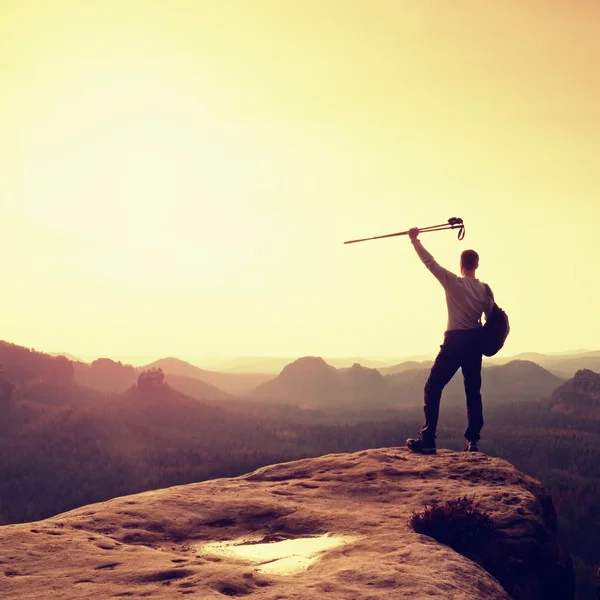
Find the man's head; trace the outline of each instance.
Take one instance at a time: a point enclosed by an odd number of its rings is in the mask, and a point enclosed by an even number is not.
[[[479,256],[477,252],[473,250],[466,250],[462,252],[461,257],[460,263],[461,269],[461,274],[466,277],[470,276],[474,278],[475,272],[479,265]]]

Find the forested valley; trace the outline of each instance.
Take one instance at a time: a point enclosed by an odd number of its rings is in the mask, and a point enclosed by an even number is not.
[[[143,372],[135,383],[117,394],[77,384],[72,362],[3,343],[0,352],[3,369],[0,379],[0,525],[41,519],[87,504],[141,491],[246,473],[264,465],[336,452],[352,452],[367,448],[400,446],[420,429],[422,414],[417,402],[394,408],[378,407],[357,412],[355,405],[347,413],[338,405],[334,417],[317,410],[257,400],[201,401],[172,388],[159,369]],[[506,398],[487,407],[481,449],[489,455],[504,458],[526,473],[542,481],[549,488],[558,514],[560,535],[573,558],[578,580],[578,599],[591,598],[595,584],[595,567],[600,561],[600,427],[598,389],[599,375],[587,370],[539,399]],[[465,408],[451,401],[442,406],[437,446],[462,450]]]

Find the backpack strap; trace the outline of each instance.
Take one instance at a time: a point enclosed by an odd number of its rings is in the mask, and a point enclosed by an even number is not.
[[[492,300],[492,310],[494,310],[494,306],[496,306],[496,300],[494,297],[494,292],[492,292],[492,288],[486,283],[484,283],[485,289],[488,294],[488,295]]]

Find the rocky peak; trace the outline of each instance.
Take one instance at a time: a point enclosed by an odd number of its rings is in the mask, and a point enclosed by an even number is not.
[[[586,393],[593,397],[600,399],[600,374],[590,370],[585,369],[578,371],[570,382],[570,387],[575,391]]]
[[[574,377],[561,385],[552,393],[553,411],[572,415],[588,419],[600,420],[600,374],[594,372],[590,370],[581,370],[576,373]]]
[[[138,378],[138,388],[141,390],[146,390],[150,389],[161,388],[164,384],[164,372],[159,368],[152,368],[141,372]]]

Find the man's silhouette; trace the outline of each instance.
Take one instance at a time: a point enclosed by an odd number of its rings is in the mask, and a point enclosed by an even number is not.
[[[481,316],[483,312],[488,317],[493,307],[493,295],[488,286],[477,279],[475,273],[479,265],[479,256],[473,249],[462,252],[460,265],[461,273],[460,277],[440,266],[423,246],[418,238],[419,228],[412,228],[408,234],[417,253],[425,265],[444,287],[448,311],[448,321],[443,343],[432,368],[424,392],[425,401],[424,406],[425,422],[417,439],[408,439],[406,445],[411,451],[433,455],[436,451],[436,434],[441,396],[444,389],[460,367],[463,375],[467,406],[468,426],[464,434],[467,441],[466,451],[478,451],[478,443],[484,422],[480,389],[482,360],[481,341]]]

